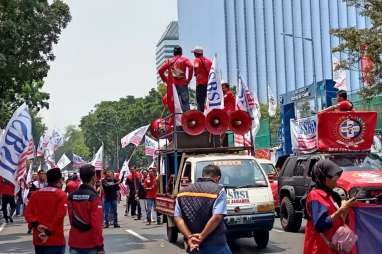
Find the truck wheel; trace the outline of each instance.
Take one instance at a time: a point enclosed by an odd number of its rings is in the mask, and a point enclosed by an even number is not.
[[[269,238],[269,231],[260,231],[255,233],[254,238],[258,248],[266,248],[267,244],[268,246]]]
[[[168,223],[167,224],[167,237],[169,242],[172,243],[176,243],[177,241],[178,235],[178,231],[177,227],[170,227]]]
[[[281,202],[280,207],[280,218],[281,224],[283,228],[286,232],[296,232],[300,229],[302,222],[302,213],[296,213],[294,206],[289,197],[284,197]]]

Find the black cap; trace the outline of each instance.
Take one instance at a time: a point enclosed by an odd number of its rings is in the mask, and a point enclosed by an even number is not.
[[[316,177],[324,176],[330,178],[335,176],[339,176],[341,175],[343,171],[337,164],[330,160],[326,159],[325,160],[321,160],[315,164],[314,170],[313,171],[313,175],[318,176]]]
[[[61,170],[58,168],[53,168],[47,171],[47,182],[50,183],[55,183],[61,179],[62,179],[62,177]]]
[[[182,48],[178,45],[176,46],[175,46],[173,51],[174,55],[181,55],[182,53]]]

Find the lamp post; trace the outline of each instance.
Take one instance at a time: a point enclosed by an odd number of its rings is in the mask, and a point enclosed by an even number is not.
[[[316,112],[318,111],[317,96],[316,78],[315,58],[314,43],[314,42],[313,38],[306,37],[302,36],[298,36],[293,34],[287,33],[281,33],[281,35],[293,38],[301,39],[307,41],[308,41],[311,43],[312,53],[312,59],[313,77],[313,83],[315,86],[315,108]]]
[[[100,122],[100,123],[114,128],[116,132],[116,165],[118,168],[116,169],[119,169],[119,120],[118,122],[116,118],[115,121],[116,119],[115,124],[114,124],[107,122],[103,122],[105,121]]]

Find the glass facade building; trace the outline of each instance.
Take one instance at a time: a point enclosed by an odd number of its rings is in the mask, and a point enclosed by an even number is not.
[[[236,84],[239,73],[246,81],[251,89],[256,92],[260,101],[265,102],[267,98],[267,84],[278,95],[312,84],[316,75],[316,82],[326,79],[332,79],[332,58],[345,59],[345,55],[339,54],[333,55],[330,50],[339,43],[338,38],[330,35],[330,29],[336,28],[353,27],[364,28],[370,25],[369,21],[364,17],[360,16],[358,9],[347,6],[343,0],[178,0],[179,43],[184,49],[185,54],[192,58],[190,51],[195,45],[203,46],[207,56],[211,57],[217,52],[223,78],[232,84]],[[347,71],[347,86],[349,91],[359,90],[361,83],[359,71]]]

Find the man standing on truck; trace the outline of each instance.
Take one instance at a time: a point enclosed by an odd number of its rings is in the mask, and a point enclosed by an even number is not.
[[[193,66],[190,60],[182,55],[182,48],[179,46],[175,46],[173,52],[174,56],[170,59],[165,62],[160,68],[158,72],[163,82],[167,83],[167,78],[165,74],[166,71],[172,71],[173,81],[175,86],[180,100],[181,106],[183,112],[190,111],[188,86],[192,78],[193,74]],[[188,76],[186,76],[187,68],[188,70]]]
[[[236,104],[236,100],[234,95],[232,91],[228,82],[222,82],[222,88],[224,96],[224,110],[228,113],[235,111]]]
[[[347,92],[343,90],[339,90],[336,95],[337,104],[331,106],[321,111],[321,112],[332,111],[353,111],[353,105],[347,98]]]
[[[200,254],[212,254],[216,253],[223,254],[231,254],[226,237],[226,228],[223,220],[227,213],[227,198],[223,186],[219,185],[221,174],[220,168],[215,165],[208,165],[203,169],[202,178],[198,179],[196,183],[190,185],[180,190],[176,200],[175,215],[175,222],[180,232],[183,234],[188,246],[188,250],[192,253],[195,251]]]
[[[212,65],[212,61],[209,59],[203,56],[203,48],[199,46],[197,46],[190,52],[194,53],[195,58],[194,61],[194,70],[196,82],[196,93],[197,109],[202,112],[204,112],[205,102],[206,104],[207,89],[208,79],[210,70]]]

